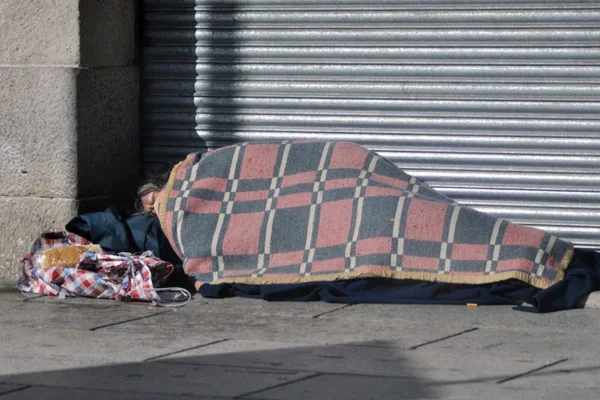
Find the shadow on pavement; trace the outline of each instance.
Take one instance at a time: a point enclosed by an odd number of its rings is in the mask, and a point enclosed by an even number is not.
[[[314,346],[294,347],[293,343],[286,344],[286,348],[245,351],[228,345],[218,351],[219,346],[202,348],[170,356],[157,357],[141,362],[14,375],[0,376],[0,399],[45,399],[84,398],[88,400],[101,398],[122,399],[142,398],[147,399],[191,398],[248,399],[367,399],[435,398],[439,396],[425,379],[420,378],[407,358],[385,342],[373,342],[336,345],[323,344]],[[263,346],[270,347],[269,342],[258,342]],[[84,353],[86,349],[69,349]]]

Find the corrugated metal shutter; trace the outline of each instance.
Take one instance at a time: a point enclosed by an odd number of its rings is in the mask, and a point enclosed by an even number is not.
[[[231,1],[171,0],[143,0],[143,162],[148,166],[180,160],[188,153],[237,142],[263,139],[310,138],[353,140],[374,149],[450,197],[488,213],[546,229],[587,248],[600,246],[600,4],[596,1],[436,0],[393,1],[389,0],[247,0]]]

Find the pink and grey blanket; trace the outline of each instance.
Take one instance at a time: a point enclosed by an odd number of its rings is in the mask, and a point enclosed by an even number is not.
[[[547,288],[562,279],[573,253],[572,244],[540,230],[499,219],[459,204],[435,191],[425,183],[407,174],[385,158],[354,143],[315,141],[288,141],[280,143],[242,143],[203,154],[191,154],[173,169],[168,183],[159,197],[157,208],[162,227],[175,250],[184,261],[184,270],[202,283],[220,283],[224,282],[257,284],[290,283],[371,277],[477,284],[517,279],[539,288]]]

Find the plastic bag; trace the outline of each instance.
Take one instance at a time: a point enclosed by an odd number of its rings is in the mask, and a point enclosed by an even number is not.
[[[67,245],[56,247],[46,249],[34,255],[35,260],[34,260],[36,267],[46,269],[55,267],[70,268],[76,267],[82,255],[87,252],[90,251],[98,253],[103,253],[102,248],[98,245],[93,244],[87,245],[81,245],[77,244]]]

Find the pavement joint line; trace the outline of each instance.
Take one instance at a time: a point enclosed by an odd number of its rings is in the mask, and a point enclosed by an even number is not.
[[[233,397],[233,399],[242,399],[245,397],[249,396],[270,390],[299,382],[323,375],[323,373],[315,373],[307,376],[281,383],[264,388],[246,393]]]
[[[5,395],[10,394],[28,389],[32,387],[31,385],[24,385],[26,386],[19,387],[11,390],[5,391],[0,393],[0,397],[1,397]]]
[[[499,380],[495,383],[500,384],[502,384],[506,382],[520,378],[524,376],[530,375],[534,373],[553,366],[564,362],[568,360],[568,358],[562,358],[562,359],[549,363],[537,368],[509,377]]]
[[[482,350],[487,350],[504,345],[504,343],[503,342],[500,342],[493,344],[483,347]]]
[[[140,320],[157,316],[166,313],[174,311],[173,309],[168,309],[170,310],[167,310],[148,315],[143,316],[115,322],[107,324],[94,327],[89,329],[91,331],[95,331],[104,328],[118,325],[134,321]]]
[[[321,316],[336,312],[341,310],[352,306],[352,304],[345,304],[344,306],[338,307],[334,309],[323,312],[312,316],[311,318],[314,319],[321,317]]]
[[[222,343],[227,341],[231,339],[227,338],[223,338],[225,339],[221,339],[206,343],[200,345],[194,346],[184,349],[171,352],[160,355],[154,356],[143,360],[143,362],[147,362],[172,355],[181,353],[201,348],[210,346],[216,344]]]
[[[478,330],[480,329],[476,327],[472,328],[461,331],[460,332],[449,335],[436,339],[419,344],[408,348],[410,350],[415,350],[419,348],[424,346],[442,341],[458,336]]]

